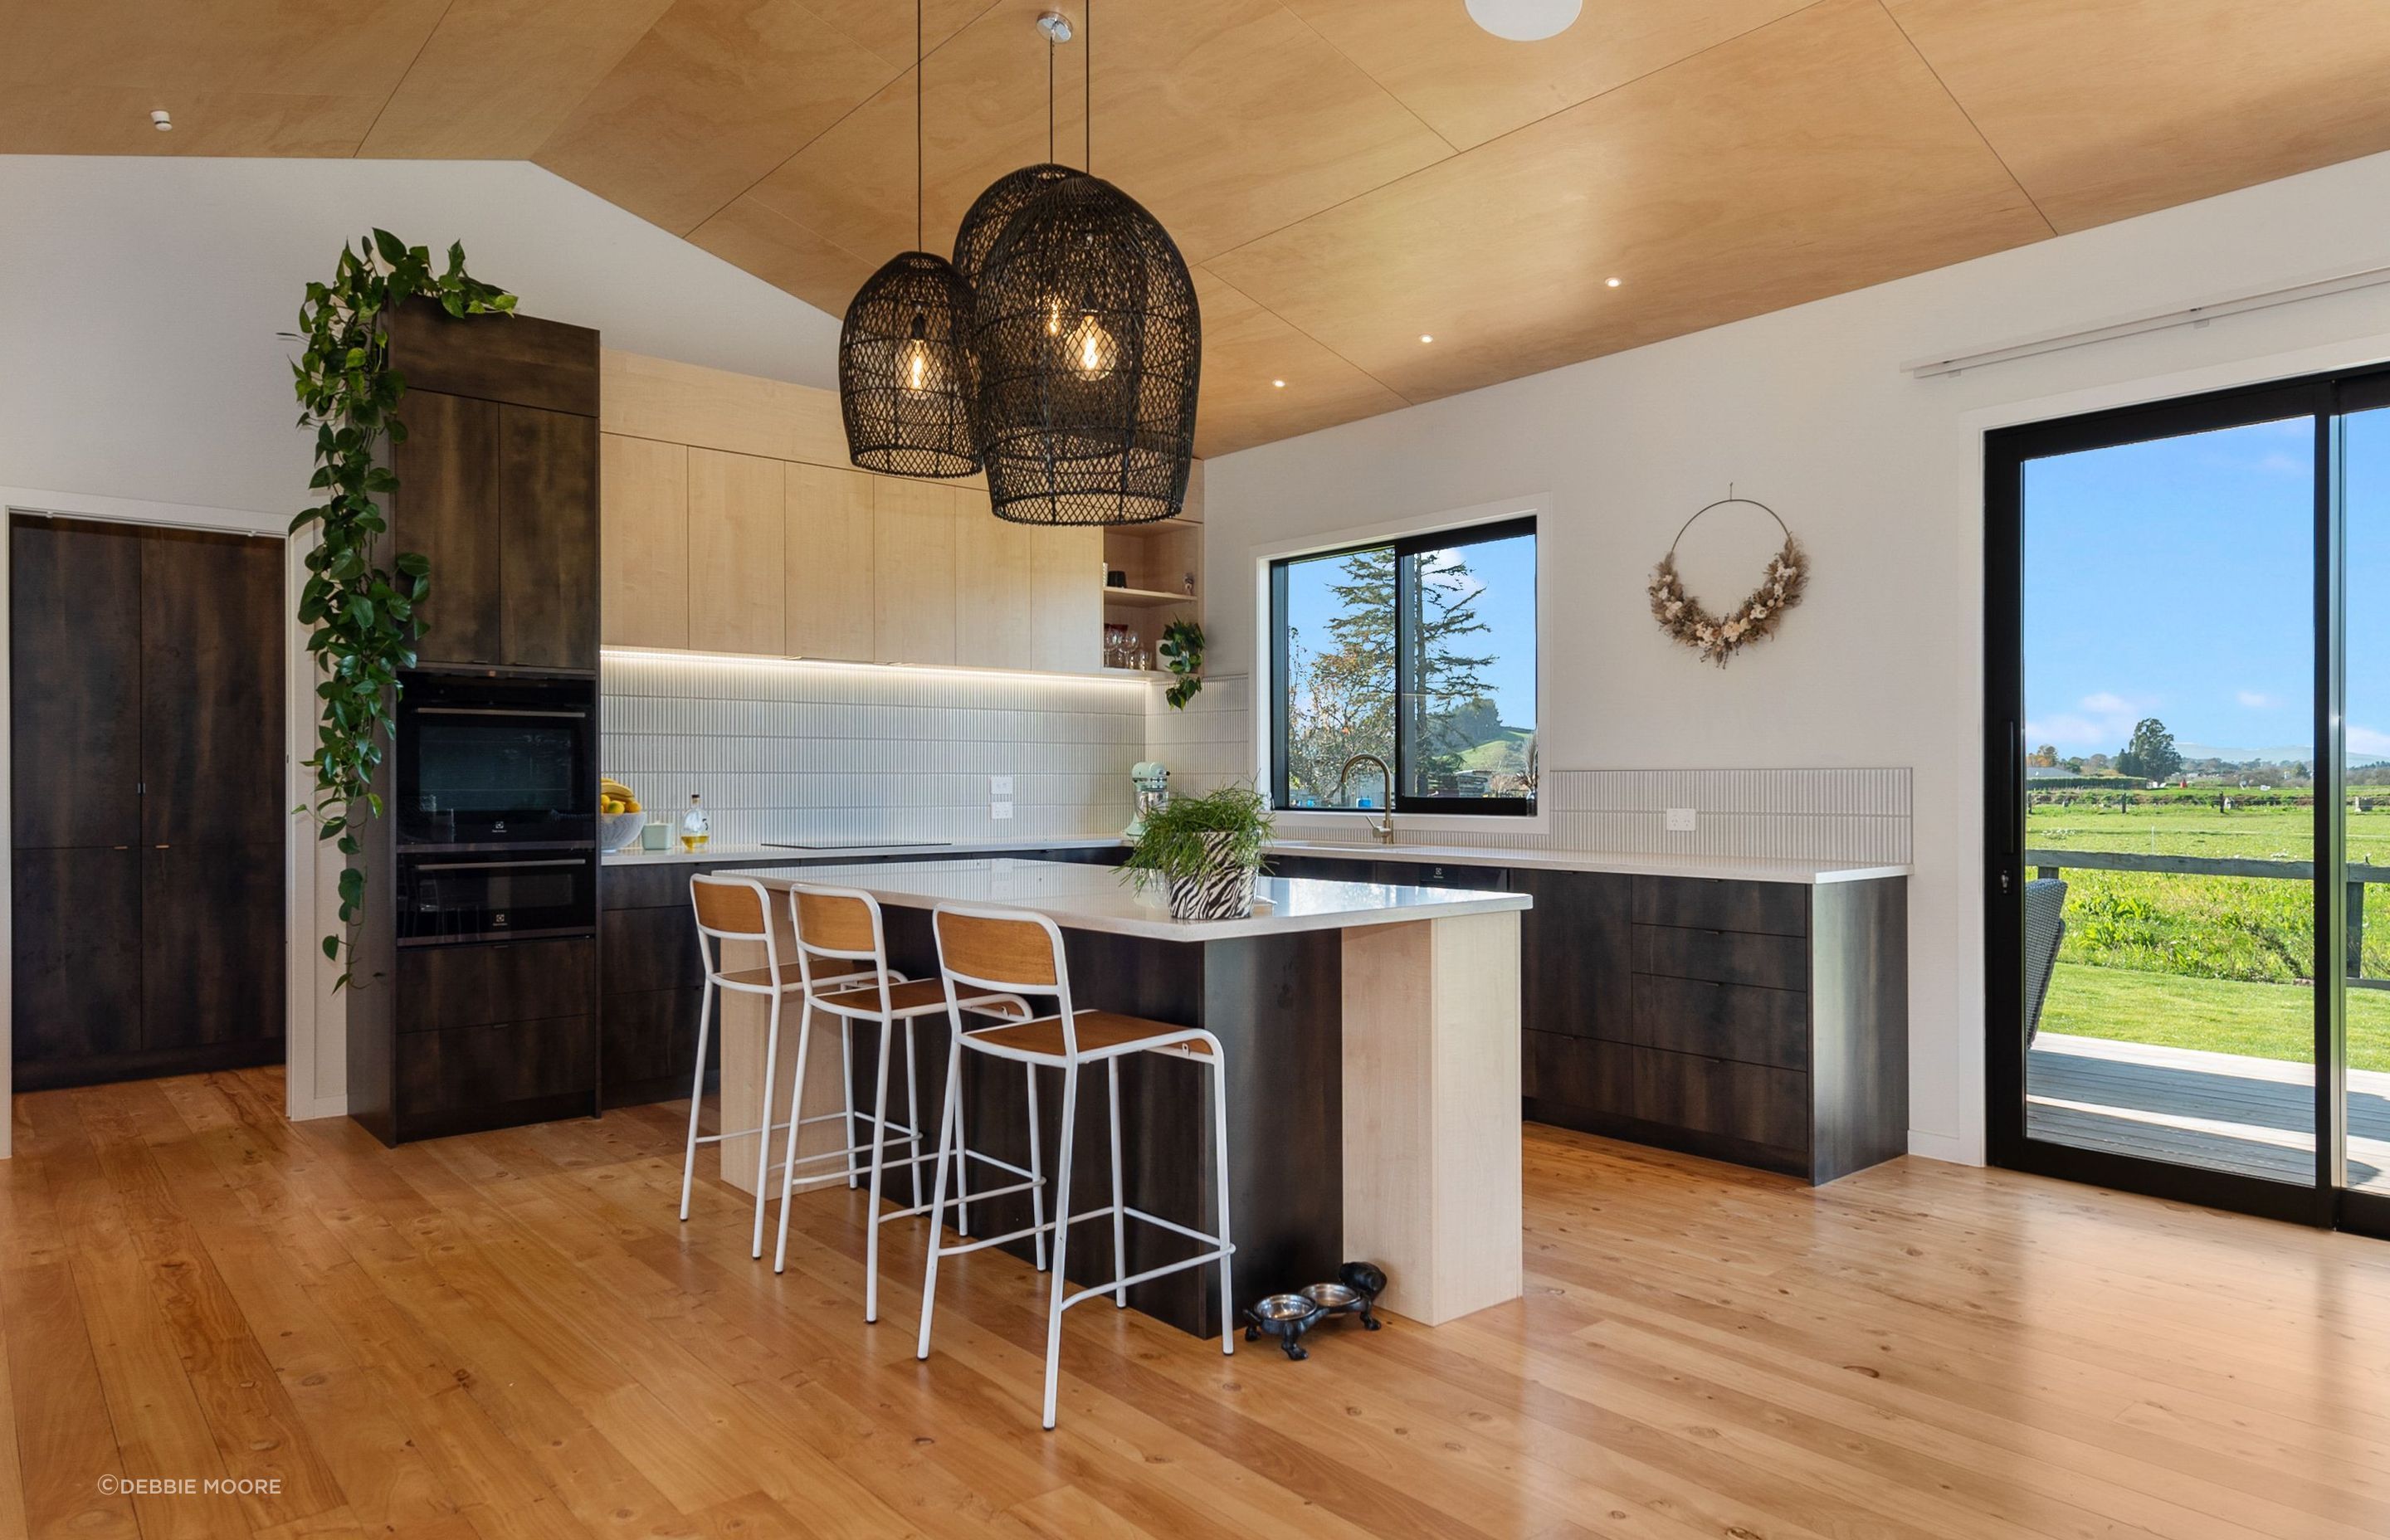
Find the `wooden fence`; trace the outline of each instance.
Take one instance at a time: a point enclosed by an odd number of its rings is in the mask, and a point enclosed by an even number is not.
[[[2140,872],[2313,882],[2314,863],[2306,861],[2134,853],[2033,848],[2025,851],[2025,863],[2038,878],[2058,878],[2064,869]],[[2369,883],[2390,883],[2390,866],[2349,864],[2343,867],[2345,897],[2344,952],[2346,981],[2351,987],[2390,989],[2390,980],[2364,977],[2361,948],[2364,927],[2365,890]]]

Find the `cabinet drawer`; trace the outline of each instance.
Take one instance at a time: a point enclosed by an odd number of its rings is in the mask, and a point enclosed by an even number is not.
[[[606,996],[602,1010],[601,1061],[609,1106],[622,1104],[615,1099],[626,1088],[659,1080],[677,1081],[679,1093],[686,1096],[693,1065],[698,1019],[702,1007],[702,989],[667,989]]]
[[[716,869],[716,865],[690,862],[678,862],[667,864],[601,867],[601,907],[608,909],[654,908],[677,906],[686,914],[689,908],[689,880],[695,876]]]
[[[1809,1136],[1809,1077],[1795,1071],[1645,1047],[1631,1047],[1634,1115],[1649,1122],[1801,1154],[1805,1161]]]
[[[1308,854],[1265,855],[1266,874],[1283,878],[1323,880],[1366,882],[1373,880],[1373,863],[1364,858],[1330,857]]]
[[[1633,1041],[1640,1046],[1799,1071],[1809,1069],[1808,995],[1799,993],[1678,978],[1639,975],[1634,980]]]
[[[693,914],[685,904],[667,907],[613,910],[600,914],[603,946],[603,988],[607,995],[701,985],[704,981],[703,961],[699,947]]]
[[[1500,892],[1510,891],[1509,870],[1501,867],[1433,862],[1380,861],[1373,863],[1375,882],[1386,885]]]
[[[1615,1117],[1634,1116],[1632,1048],[1624,1044],[1530,1030],[1523,1034],[1523,1093],[1536,1099]]]
[[[404,1033],[477,1026],[494,1022],[588,1015],[594,1008],[596,986],[593,943],[584,938],[404,948],[397,958],[397,1028]]]
[[[1805,938],[1727,930],[1697,930],[1638,924],[1633,930],[1635,966],[1637,973],[1805,992],[1809,984],[1808,945]]]
[[[1809,893],[1805,886],[1790,883],[1648,877],[1635,879],[1635,919],[1643,924],[1794,936],[1808,934]]]
[[[553,1020],[508,1022],[409,1033],[399,1038],[397,1048],[398,1100],[402,1118],[474,1111],[513,1102],[595,1091],[596,1047],[594,1020],[586,1015]]]

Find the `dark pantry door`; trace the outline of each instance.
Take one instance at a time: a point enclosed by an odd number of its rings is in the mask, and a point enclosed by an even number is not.
[[[12,728],[14,742],[14,1058],[20,1090],[272,1061],[282,1055],[284,999],[282,544],[280,540],[20,517],[11,529]]]

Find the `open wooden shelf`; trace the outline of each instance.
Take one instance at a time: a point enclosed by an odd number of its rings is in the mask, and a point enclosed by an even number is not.
[[[1108,586],[1103,589],[1106,605],[1139,609],[1150,609],[1195,604],[1199,602],[1199,595],[1113,586]]]

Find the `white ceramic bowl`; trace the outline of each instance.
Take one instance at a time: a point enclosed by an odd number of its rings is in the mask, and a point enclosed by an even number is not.
[[[614,814],[601,814],[599,823],[598,839],[601,850],[610,853],[627,849],[638,843],[641,830],[649,815],[641,811]]]

